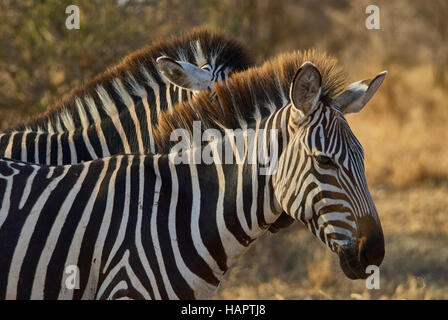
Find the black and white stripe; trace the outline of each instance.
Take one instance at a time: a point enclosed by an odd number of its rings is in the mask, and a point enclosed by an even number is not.
[[[6,159],[0,160],[0,246],[0,299],[95,299],[195,299],[212,298],[224,273],[245,250],[277,220],[283,209],[289,215],[303,222],[333,250],[344,253],[341,259],[346,259],[350,253],[347,248],[362,241],[361,249],[368,253],[355,262],[357,255],[350,256],[349,267],[355,267],[354,263],[364,266],[366,260],[377,262],[381,244],[370,235],[382,234],[378,218],[365,183],[362,150],[349,128],[340,107],[321,99],[318,92],[310,91],[313,97],[310,108],[306,109],[307,94],[294,94],[295,90],[309,90],[309,86],[294,83],[308,78],[309,64],[298,71],[292,86],[291,102],[266,116],[254,111],[253,118],[240,133],[244,140],[243,146],[236,147],[236,136],[229,134],[209,142],[204,148],[211,150],[214,162],[207,164],[193,164],[194,147],[185,150],[189,163],[174,164],[178,152],[153,155],[119,155],[75,165],[52,167],[28,164]],[[259,174],[263,166],[260,162],[249,164],[251,151],[271,159],[278,158],[277,169],[272,176]],[[79,267],[80,288],[74,290],[65,288],[65,268],[71,264]],[[255,130],[255,140],[249,142],[246,134],[249,129]],[[233,147],[230,151],[222,146],[230,141]],[[234,164],[222,164],[229,155]],[[219,105],[212,98],[206,103]],[[280,133],[273,140],[271,132]],[[356,277],[361,277],[357,270],[352,271]],[[326,156],[331,161],[322,160],[319,156]],[[255,110],[267,107],[259,105]]]
[[[165,45],[156,44],[148,49],[142,54],[136,53],[123,61],[124,66],[118,71],[100,81],[94,82],[91,89],[86,89],[76,94],[60,108],[34,121],[6,131],[0,134],[0,156],[30,162],[51,165],[72,164],[121,153],[144,153],[157,151],[154,141],[154,131],[161,113],[174,105],[183,101],[189,101],[201,90],[213,91],[213,83],[227,79],[230,73],[247,68],[251,63],[245,48],[241,43],[222,34],[215,34],[205,30],[198,30],[180,39],[167,40]],[[190,68],[184,71],[186,77],[191,76],[194,81],[195,72],[204,71],[206,79],[203,87],[186,88],[176,85],[176,79],[167,79],[158,68],[157,58],[168,55],[175,64]]]

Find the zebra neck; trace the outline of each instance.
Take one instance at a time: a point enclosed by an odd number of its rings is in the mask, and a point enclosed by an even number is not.
[[[257,154],[268,149],[269,158],[276,158],[282,153],[283,145],[287,144],[286,130],[278,130],[277,135],[269,135],[276,129],[280,129],[287,116],[288,109],[284,108],[267,119],[258,121],[255,127],[252,140],[248,137],[247,130],[231,135],[228,131],[224,138],[214,140],[202,148],[190,148],[184,151],[181,158],[177,152],[151,157],[155,173],[161,184],[155,194],[166,194],[165,188],[170,194],[172,215],[179,214],[183,221],[181,233],[189,235],[193,239],[191,245],[213,272],[214,283],[218,284],[225,272],[247,249],[255,240],[259,238],[280,215],[281,209],[273,194],[272,175],[275,171],[269,172],[269,166]],[[240,137],[244,137],[241,150],[236,145]],[[277,149],[271,150],[270,145],[275,145]],[[199,159],[194,158],[199,150]],[[278,138],[272,142],[272,137]],[[234,141],[228,147],[229,141]]]

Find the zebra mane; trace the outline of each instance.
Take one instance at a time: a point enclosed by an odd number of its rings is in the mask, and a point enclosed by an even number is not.
[[[344,89],[346,82],[346,74],[338,64],[337,59],[324,53],[319,53],[314,50],[308,50],[282,54],[266,62],[262,66],[249,68],[248,70],[234,73],[225,81],[215,84],[217,99],[201,92],[192,103],[184,102],[176,105],[168,112],[163,112],[159,119],[158,127],[155,133],[155,139],[159,149],[167,153],[171,145],[169,138],[171,133],[174,129],[183,128],[192,134],[193,121],[201,121],[201,130],[210,128],[231,129],[241,128],[252,123],[258,118],[267,116],[289,103],[289,93],[291,82],[296,72],[305,61],[312,61],[320,72],[322,77],[322,88],[321,99],[327,100],[332,99]]]
[[[167,39],[160,40],[133,52],[122,59],[117,65],[110,67],[104,72],[98,75],[81,86],[72,90],[54,105],[49,107],[47,111],[14,128],[7,130],[7,132],[16,131],[52,131],[61,127],[61,121],[67,128],[67,124],[72,127],[67,129],[74,129],[83,125],[79,115],[79,105],[83,98],[87,105],[94,103],[101,105],[99,90],[117,96],[114,88],[121,83],[133,87],[133,83],[139,83],[146,82],[148,75],[158,81],[163,81],[156,67],[155,60],[163,54],[177,60],[186,61],[200,66],[207,62],[217,65],[226,64],[239,71],[246,69],[248,65],[253,65],[252,57],[244,43],[237,39],[229,36],[222,32],[210,30],[206,27],[198,27],[189,32],[177,36],[173,35]],[[99,116],[92,115],[95,124],[98,120]]]

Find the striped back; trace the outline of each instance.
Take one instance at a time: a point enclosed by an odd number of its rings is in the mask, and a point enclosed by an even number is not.
[[[15,149],[40,143],[41,150],[58,152],[57,142],[54,146],[49,142],[59,140],[51,135],[67,133],[73,137],[79,136],[87,143],[83,150],[59,148],[61,152],[73,154],[73,150],[82,155],[68,158],[66,162],[60,154],[54,158],[62,158],[62,163],[50,161],[49,157],[41,156],[34,157],[33,162],[49,164],[63,164],[112,155],[115,151],[108,150],[106,139],[115,140],[115,136],[119,137],[121,147],[112,145],[112,149],[125,153],[154,151],[152,128],[157,124],[160,113],[165,109],[169,109],[176,103],[189,100],[197,93],[199,87],[187,88],[176,85],[160,72],[158,58],[168,57],[178,64],[188,69],[197,68],[209,82],[204,88],[210,89],[214,82],[227,78],[230,73],[245,69],[253,63],[246,47],[241,42],[222,33],[215,33],[203,28],[199,28],[185,35],[164,40],[130,54],[120,63],[88,82],[83,86],[74,90],[48,111],[34,119],[16,127],[6,130],[0,139],[0,155],[30,162],[30,157],[23,158],[25,151],[14,152]],[[89,130],[89,137],[82,137],[82,130]],[[37,136],[41,137],[39,142],[32,139]],[[101,151],[90,152],[95,148]],[[30,138],[28,132],[34,132]]]

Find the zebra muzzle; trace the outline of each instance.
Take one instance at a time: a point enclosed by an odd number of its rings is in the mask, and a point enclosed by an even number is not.
[[[365,271],[365,267],[360,255],[361,250],[359,249],[358,240],[354,244],[345,246],[339,248],[338,253],[339,258],[340,266],[345,275],[350,279],[365,279],[369,275]]]

